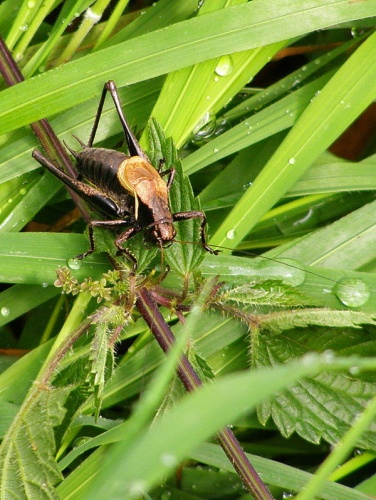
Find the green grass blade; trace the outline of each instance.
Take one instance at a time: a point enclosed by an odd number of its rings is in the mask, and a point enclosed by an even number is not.
[[[162,30],[149,33],[92,54],[59,68],[47,72],[3,92],[0,104],[0,134],[29,123],[62,111],[100,93],[102,83],[110,78],[116,80],[119,87],[147,79],[203,61],[207,59],[260,46],[295,37],[311,31],[314,19],[314,29],[324,28],[335,24],[373,15],[376,7],[376,0],[359,3],[355,3],[348,0],[333,0],[323,5],[321,0],[286,2],[281,6],[276,17],[274,5],[258,0],[212,13],[169,26]]]
[[[356,118],[376,96],[376,91],[373,83],[376,76],[376,34],[374,34],[357,50],[341,68],[307,108],[278,150],[277,150],[253,185],[248,190],[213,236],[211,241],[213,245],[236,246],[271,206],[289,189],[311,164],[313,160],[331,144]]]

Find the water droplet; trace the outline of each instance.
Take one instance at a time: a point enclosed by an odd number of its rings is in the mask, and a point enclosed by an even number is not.
[[[6,317],[9,316],[10,312],[10,309],[7,307],[2,307],[0,311],[2,316]]]
[[[21,188],[19,191],[20,196],[21,195],[25,195],[27,191],[25,188]]]
[[[215,73],[220,76],[227,76],[232,73],[233,69],[233,63],[231,57],[227,55],[221,57],[215,69]]]
[[[351,30],[351,34],[353,38],[357,38],[361,37],[364,33],[364,30],[358,27],[353,27]]]
[[[197,6],[198,10],[199,9],[204,5],[205,0],[199,0]]]
[[[219,151],[219,149],[218,148],[214,148],[213,151],[213,153],[218,153]]]
[[[216,116],[210,112],[206,112],[198,123],[194,129],[193,134],[193,139],[192,139],[194,143],[200,142],[211,137],[215,133],[216,129]]]
[[[226,234],[226,238],[230,240],[231,240],[235,239],[236,233],[235,229],[230,229]]]
[[[296,495],[296,493],[295,492],[285,491],[282,494],[282,498],[283,500],[287,500],[295,497]]]
[[[292,165],[296,163],[296,159],[295,157],[290,157],[292,158],[289,158],[288,162],[291,166]]]
[[[322,358],[324,362],[330,364],[334,361],[336,356],[334,351],[330,349],[326,349],[322,354]]]
[[[90,438],[88,437],[83,436],[81,437],[76,439],[73,444],[73,448],[77,448],[81,446],[86,444],[86,443],[90,441]]]
[[[356,376],[357,375],[361,372],[360,371],[359,367],[355,366],[351,367],[350,366],[349,371],[350,375]]]
[[[26,32],[27,31],[29,27],[28,24],[26,24],[19,26],[19,28],[18,29],[23,32]]]
[[[41,286],[44,288],[47,288],[48,287],[48,283],[47,282],[43,282]]]
[[[177,465],[178,461],[175,455],[171,453],[163,453],[160,458],[161,461],[166,467],[171,468],[175,467]]]
[[[9,205],[10,204],[13,202],[13,198],[9,198],[8,201]]]
[[[16,53],[14,57],[15,57],[15,59],[17,62],[23,59],[24,55],[21,51],[20,53]]]
[[[366,303],[370,296],[370,292],[369,288],[366,283],[359,279],[355,278],[343,278],[337,282],[333,290],[341,302],[345,305],[349,307],[358,307]]]
[[[29,9],[33,9],[35,6],[35,2],[34,0],[30,0],[27,4],[27,6]]]
[[[71,258],[67,260],[67,264],[69,268],[73,270],[79,270],[82,264],[82,260],[74,258]]]
[[[319,354],[317,353],[311,352],[313,353],[308,353],[304,355],[303,356],[301,359],[301,363],[306,366],[315,366],[319,363],[320,359],[321,359]]]
[[[129,495],[133,498],[143,498],[147,490],[145,481],[141,480],[135,480],[130,484],[129,489]]]

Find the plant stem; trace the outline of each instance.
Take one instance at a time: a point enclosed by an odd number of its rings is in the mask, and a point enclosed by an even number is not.
[[[256,500],[272,500],[273,498],[271,494],[249,461],[232,431],[227,427],[219,432],[217,438],[221,446],[246,487]],[[137,291],[137,296],[136,305],[138,309],[163,351],[167,352],[175,341],[173,334],[159,310],[157,305],[154,301],[150,292],[146,288],[142,288]],[[178,375],[188,392],[192,391],[203,385],[186,356],[182,355],[178,369]]]

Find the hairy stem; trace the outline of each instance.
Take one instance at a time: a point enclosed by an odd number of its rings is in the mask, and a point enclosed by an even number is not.
[[[249,461],[232,431],[227,427],[219,432],[217,438],[224,451],[250,493],[251,493],[256,500],[272,500],[273,498],[271,494]],[[150,292],[146,288],[142,288],[137,291],[136,306],[162,349],[165,353],[169,350],[175,340],[174,336],[159,310]],[[178,369],[178,375],[185,387],[187,391],[192,391],[198,388],[202,383],[192,366],[187,358],[183,355],[181,358]]]

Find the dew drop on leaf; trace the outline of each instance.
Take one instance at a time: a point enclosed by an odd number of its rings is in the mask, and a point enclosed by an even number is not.
[[[229,229],[231,230],[227,231],[226,236],[227,239],[231,240],[235,239],[236,233],[235,229]]]
[[[143,496],[147,490],[145,481],[139,480],[130,484],[129,489],[129,494],[131,498],[138,498],[143,497]]]
[[[67,260],[67,264],[69,268],[73,270],[77,270],[80,269],[81,265],[82,265],[82,261],[78,259],[74,258],[71,258]]]
[[[193,134],[193,142],[202,140],[210,138],[214,133],[216,129],[216,115],[210,112],[206,112],[199,121],[194,129]]]
[[[355,278],[343,278],[337,282],[334,288],[334,293],[343,304],[349,307],[357,307],[361,306],[366,303],[370,296],[370,292],[369,288],[366,283],[359,279]]]
[[[9,316],[10,312],[10,309],[7,307],[2,307],[0,311],[2,316],[6,317]]]
[[[160,458],[162,463],[167,467],[169,468],[176,467],[177,463],[178,463],[177,458],[174,454],[170,453],[163,453]]]
[[[226,76],[230,74],[233,70],[233,63],[231,57],[227,55],[221,57],[215,69],[215,73],[220,76]]]

